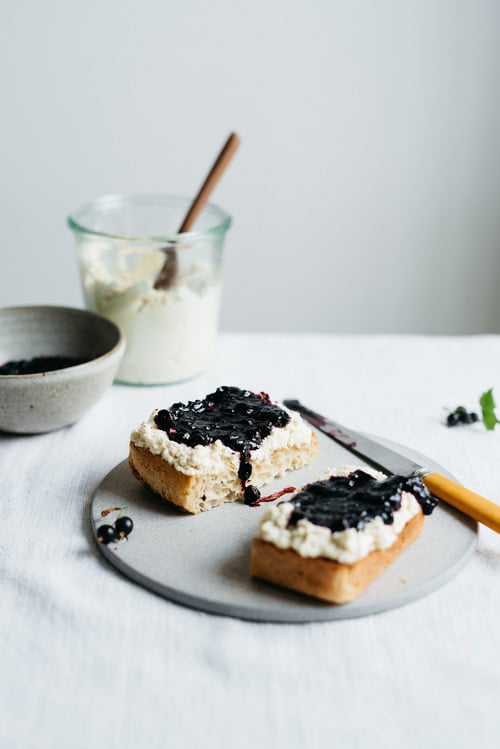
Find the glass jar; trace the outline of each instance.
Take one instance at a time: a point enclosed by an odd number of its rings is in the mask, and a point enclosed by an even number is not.
[[[191,378],[207,369],[213,355],[218,327],[222,278],[222,259],[225,236],[231,224],[231,217],[216,205],[208,204],[197,218],[194,230],[182,234],[176,233],[192,202],[186,198],[163,195],[110,195],[99,198],[71,214],[67,220],[77,242],[81,281],[86,306],[118,324],[124,333],[127,346],[117,377],[118,382],[142,385],[167,384]]]

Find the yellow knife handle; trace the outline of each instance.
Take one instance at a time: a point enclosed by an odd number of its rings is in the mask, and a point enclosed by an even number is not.
[[[450,479],[438,473],[431,473],[423,477],[423,481],[431,493],[448,503],[468,516],[489,527],[500,534],[500,505],[494,503],[462,486]]]

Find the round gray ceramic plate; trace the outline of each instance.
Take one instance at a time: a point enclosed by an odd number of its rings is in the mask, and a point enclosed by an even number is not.
[[[104,522],[113,522],[119,513],[111,513],[104,520],[100,512],[112,507],[127,507],[126,513],[134,520],[134,529],[128,540],[98,546],[107,560],[125,575],[141,585],[175,602],[212,613],[265,622],[313,622],[357,617],[379,612],[408,603],[431,592],[452,578],[463,566],[476,547],[478,524],[441,502],[427,520],[420,537],[353,602],[342,605],[332,605],[251,578],[249,574],[250,544],[268,504],[253,509],[239,502],[227,504],[194,516],[181,513],[144,488],[132,475],[126,461],[122,461],[105,477],[92,500],[92,526],[95,537],[97,527]],[[268,486],[267,494],[292,484],[298,487],[318,477],[327,467],[363,463],[332,440],[319,434],[320,453],[312,465],[288,475]],[[402,446],[378,439],[420,463],[449,476],[447,471],[432,461]]]

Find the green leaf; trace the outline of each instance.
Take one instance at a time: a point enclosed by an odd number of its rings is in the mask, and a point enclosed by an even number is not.
[[[496,416],[495,411],[496,404],[493,395],[493,388],[492,388],[482,394],[479,401],[481,406],[483,422],[487,430],[491,430],[495,429],[496,424],[500,423]]]

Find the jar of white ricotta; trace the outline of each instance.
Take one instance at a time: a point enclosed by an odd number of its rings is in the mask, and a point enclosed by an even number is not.
[[[84,298],[87,307],[110,319],[121,327],[126,339],[126,351],[117,376],[119,382],[141,385],[167,384],[191,378],[207,369],[213,355],[218,327],[222,275],[222,259],[225,236],[232,220],[226,212],[212,204],[208,204],[197,218],[194,230],[184,233],[177,233],[190,206],[190,199],[163,195],[110,195],[99,198],[75,212],[67,219],[76,239]]]

